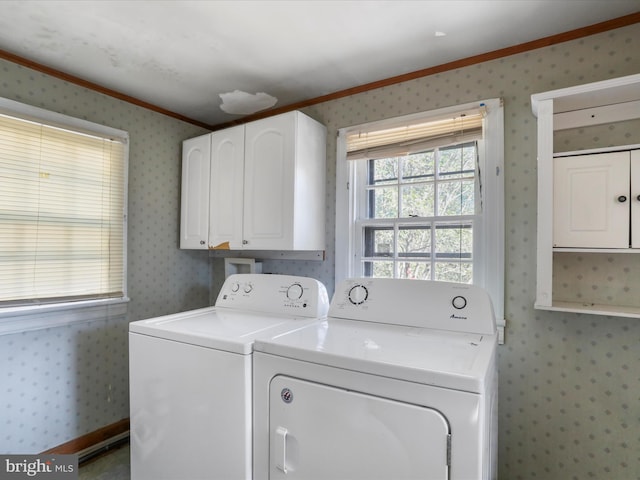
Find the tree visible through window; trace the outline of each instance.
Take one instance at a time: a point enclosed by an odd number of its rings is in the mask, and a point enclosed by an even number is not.
[[[362,275],[366,276],[400,278],[413,278],[471,283],[473,276],[473,225],[476,212],[476,190],[477,142],[467,142],[461,144],[400,156],[367,160],[357,168],[366,168],[366,205],[361,205],[358,224],[362,235],[363,249],[361,260]]]
[[[346,278],[368,276],[423,279],[470,283],[484,287],[491,295],[499,324],[503,317],[504,289],[504,112],[501,98],[494,98],[340,128],[338,132],[336,163],[336,216],[335,271],[336,283]]]

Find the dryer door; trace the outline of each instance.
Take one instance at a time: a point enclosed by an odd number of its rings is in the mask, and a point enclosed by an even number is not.
[[[449,426],[446,418],[437,411],[424,407],[283,376],[275,376],[270,385],[270,479],[335,480],[339,479],[362,480],[385,479],[403,480],[422,478],[433,480],[448,478],[448,447],[450,443]]]

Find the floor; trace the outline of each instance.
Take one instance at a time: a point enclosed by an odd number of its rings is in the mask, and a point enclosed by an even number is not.
[[[129,443],[126,444],[101,455],[82,464],[79,470],[79,480],[130,480],[130,452]]]

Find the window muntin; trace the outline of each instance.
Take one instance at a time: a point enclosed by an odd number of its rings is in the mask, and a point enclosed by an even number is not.
[[[125,238],[127,133],[4,100],[3,104],[56,118],[54,123],[35,122],[33,115],[0,114],[0,306],[14,306],[92,299],[125,297]],[[62,126],[67,119],[71,126]]]
[[[478,203],[476,172],[478,150],[476,141],[459,144],[403,156],[359,161],[357,168],[366,168],[366,183],[363,187],[365,191],[366,205],[360,205],[358,227],[362,242],[360,275],[377,276],[395,278],[415,278],[470,283],[473,278],[473,224]]]

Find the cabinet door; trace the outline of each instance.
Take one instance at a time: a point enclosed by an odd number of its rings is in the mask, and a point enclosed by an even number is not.
[[[295,147],[295,138],[296,116],[285,114],[246,124],[245,163],[244,227],[243,239],[245,249],[273,249],[287,250],[292,249],[294,197]]]
[[[640,248],[640,150],[634,150],[630,152],[631,158],[631,193],[630,197],[631,207],[631,244],[632,248]]]
[[[630,181],[629,152],[610,153],[556,158],[554,162],[554,247],[599,248],[628,248],[630,231],[629,220],[629,187]]]
[[[243,189],[244,159],[244,126],[239,126],[212,133],[210,195],[209,246],[215,247],[228,241],[231,249],[242,248]]]
[[[180,249],[206,249],[208,236],[209,198],[209,184],[211,141],[211,134],[205,135],[183,141],[182,162],[181,218],[180,233]]]

